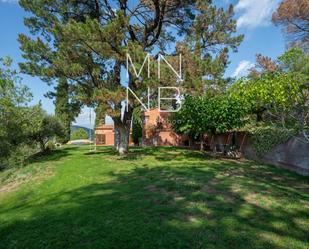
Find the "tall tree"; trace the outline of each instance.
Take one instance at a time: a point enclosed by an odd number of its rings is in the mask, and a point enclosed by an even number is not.
[[[260,77],[262,74],[267,73],[272,73],[276,72],[279,68],[276,61],[273,61],[270,57],[266,56],[264,56],[261,54],[257,54],[256,57],[256,62],[255,66],[249,69],[250,73],[249,72],[249,76],[253,78]]]
[[[55,107],[55,113],[56,117],[60,120],[64,128],[63,136],[58,138],[59,142],[67,143],[70,139],[71,125],[72,123],[80,112],[81,104],[76,98],[75,94],[70,90],[70,86],[66,78],[62,77],[63,78],[59,78],[58,83],[56,87],[54,92],[48,92],[48,96],[55,99],[54,101]]]
[[[260,69],[259,71],[255,70],[259,77],[250,77],[249,79],[241,78],[230,87],[229,91],[232,96],[248,108],[250,114],[256,114],[256,121],[262,123],[270,123],[273,125],[279,126],[287,130],[291,129],[295,131],[297,135],[302,135],[303,141],[308,142],[309,140],[308,128],[309,118],[309,58],[308,54],[299,48],[292,48],[280,56],[275,60],[268,60],[267,57],[261,56],[266,59],[266,63],[262,63],[264,66],[258,63],[256,68]]]
[[[272,20],[275,24],[283,27],[283,30],[286,35],[287,41],[289,45],[297,45],[307,50],[309,49],[309,2],[306,0],[283,0],[276,11],[273,13]]]
[[[32,95],[27,87],[20,84],[20,79],[17,75],[17,72],[9,68],[12,61],[10,58],[0,58],[0,128],[0,170],[6,166],[6,161],[16,150],[19,144],[25,142],[26,138],[25,131],[29,126],[30,115],[27,106],[29,104]]]
[[[201,145],[200,149],[203,150],[203,146],[204,134],[207,133],[212,135],[229,131],[242,127],[244,124],[243,118],[246,112],[245,108],[241,102],[227,95],[221,95],[209,98],[209,96],[197,97],[187,96],[183,102],[183,108],[178,112],[174,113],[171,117],[171,123],[176,132],[180,134],[185,134],[191,137],[200,137],[201,141],[200,145]]]
[[[29,37],[20,34],[19,39],[24,57],[28,60],[20,66],[25,72],[37,75],[47,80],[62,76],[67,78],[70,84],[74,84],[84,104],[95,106],[99,113],[109,114],[113,119],[118,137],[116,147],[120,153],[128,152],[129,135],[133,110],[140,104],[135,100],[131,98],[128,107],[123,111],[124,100],[126,95],[125,84],[142,98],[147,97],[147,87],[170,83],[169,81],[163,82],[154,77],[148,78],[144,71],[138,78],[130,67],[128,79],[124,79],[122,72],[126,65],[126,54],[130,53],[135,64],[141,66],[146,53],[151,53],[154,59],[158,57],[158,51],[167,56],[177,56],[177,49],[171,51],[170,47],[176,44],[175,40],[183,40],[189,44],[188,48],[191,52],[198,51],[202,59],[209,62],[217,61],[218,57],[224,59],[223,65],[227,63],[227,55],[229,48],[236,50],[243,36],[232,36],[236,29],[236,23],[233,19],[233,9],[231,5],[227,10],[218,8],[209,1],[188,0],[184,1],[174,0],[141,0],[136,2],[124,0],[112,1],[105,0],[75,1],[63,1],[59,0],[51,1],[39,0],[34,2],[30,0],[21,0],[20,3],[23,8],[33,14],[30,18],[25,19],[26,24],[37,37]],[[181,81],[175,78],[168,77],[178,86]]]

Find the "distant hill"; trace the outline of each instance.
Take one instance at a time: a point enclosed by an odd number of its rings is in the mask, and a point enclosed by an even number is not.
[[[71,128],[71,133],[78,129],[80,129],[80,128],[85,130],[86,131],[88,135],[88,139],[94,140],[94,130],[86,127],[76,125],[72,125]]]

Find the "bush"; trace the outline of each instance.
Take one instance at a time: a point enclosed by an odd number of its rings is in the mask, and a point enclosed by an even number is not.
[[[42,152],[46,151],[46,144],[50,141],[58,136],[62,136],[64,131],[63,128],[62,124],[60,122],[56,117],[51,115],[47,115],[42,109],[40,109],[37,114],[37,118],[39,121],[34,125],[35,127],[31,133],[31,139],[37,142],[40,146]]]
[[[55,145],[53,141],[48,141],[46,145],[45,146],[45,150],[47,151],[51,151],[55,149]]]
[[[5,158],[1,158],[0,163],[0,171],[4,169],[21,167],[27,164],[28,159],[33,155],[39,151],[38,146],[35,144],[30,145],[30,144],[21,143],[17,147],[11,148],[13,149],[10,154],[10,156]]]
[[[86,139],[88,139],[88,134],[84,129],[80,128],[79,128],[74,131],[73,132],[71,136],[71,140]]]

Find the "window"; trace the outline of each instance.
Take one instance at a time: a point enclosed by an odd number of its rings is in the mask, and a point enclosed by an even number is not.
[[[106,142],[106,135],[104,134],[97,134],[96,137],[96,143],[99,144],[105,144]]]

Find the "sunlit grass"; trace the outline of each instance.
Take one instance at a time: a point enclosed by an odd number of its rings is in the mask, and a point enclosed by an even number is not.
[[[111,148],[99,148],[98,153],[90,153],[88,147],[66,147],[20,170],[19,175],[28,170],[27,180],[16,180],[13,173],[10,181],[3,181],[0,186],[3,190],[6,185],[16,181],[20,182],[13,188],[5,190],[0,196],[0,248],[288,248],[309,248],[309,179],[283,169],[247,161],[242,162],[227,160],[209,159],[199,152],[173,148],[133,148],[129,156],[118,157]]]

